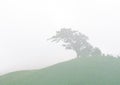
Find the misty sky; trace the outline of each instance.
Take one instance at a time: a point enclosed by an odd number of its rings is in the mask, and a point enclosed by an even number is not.
[[[2,73],[13,70],[20,69],[24,69],[39,68],[53,64],[59,62],[73,58],[77,55],[72,51],[68,51],[66,50],[58,44],[52,43],[49,41],[47,41],[48,38],[55,34],[56,31],[62,28],[71,28],[75,30],[77,30],[84,34],[88,36],[90,40],[89,42],[94,46],[99,47],[102,51],[103,52],[107,54],[107,53],[115,55],[120,55],[120,5],[120,1],[118,0],[1,0],[0,3],[0,73]]]

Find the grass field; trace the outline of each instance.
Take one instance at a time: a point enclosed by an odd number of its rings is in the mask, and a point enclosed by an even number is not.
[[[88,57],[84,58],[75,59],[65,62],[57,64],[53,66],[48,67],[44,69],[38,70],[26,71],[22,71],[10,73],[6,75],[1,76],[0,79],[0,85],[120,85],[120,60],[119,58],[107,57],[91,57],[87,58]]]

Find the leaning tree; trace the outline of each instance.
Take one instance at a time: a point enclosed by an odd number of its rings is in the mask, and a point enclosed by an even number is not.
[[[85,56],[92,56],[93,52],[94,49],[88,41],[88,37],[81,33],[80,32],[65,28],[60,29],[62,30],[56,32],[56,35],[53,36],[49,39],[53,41],[51,42],[56,42],[57,43],[61,41],[63,42],[62,45],[63,46],[67,49],[75,51],[77,55],[77,58]]]

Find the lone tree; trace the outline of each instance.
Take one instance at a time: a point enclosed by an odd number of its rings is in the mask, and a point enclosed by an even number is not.
[[[94,53],[95,51],[95,49],[98,53],[102,53],[101,52],[98,48],[97,50],[92,47],[90,43],[88,43],[88,37],[80,33],[80,32],[65,28],[61,29],[61,30],[56,32],[56,35],[51,37],[50,40],[52,40],[52,42],[56,42],[57,43],[61,41],[63,42],[62,45],[63,46],[67,49],[72,50],[76,52],[77,57],[78,59],[81,55],[81,57],[86,56],[93,56],[91,55],[96,53]]]

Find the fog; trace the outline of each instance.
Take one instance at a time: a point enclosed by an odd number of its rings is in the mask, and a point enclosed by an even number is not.
[[[120,4],[119,0],[1,0],[0,3],[0,74],[16,70],[33,69],[37,69],[52,65],[56,63],[68,60],[73,58],[76,56],[74,52],[69,50],[65,50],[60,44],[51,43],[50,41],[47,41],[47,39],[54,35],[56,31],[62,28],[72,28],[73,30],[77,30],[82,33],[89,37],[89,42],[94,46],[98,47],[104,52],[102,53],[116,55],[114,56],[120,55],[120,32],[120,24],[119,26],[120,20],[120,13],[119,11],[120,7],[119,3]]]

